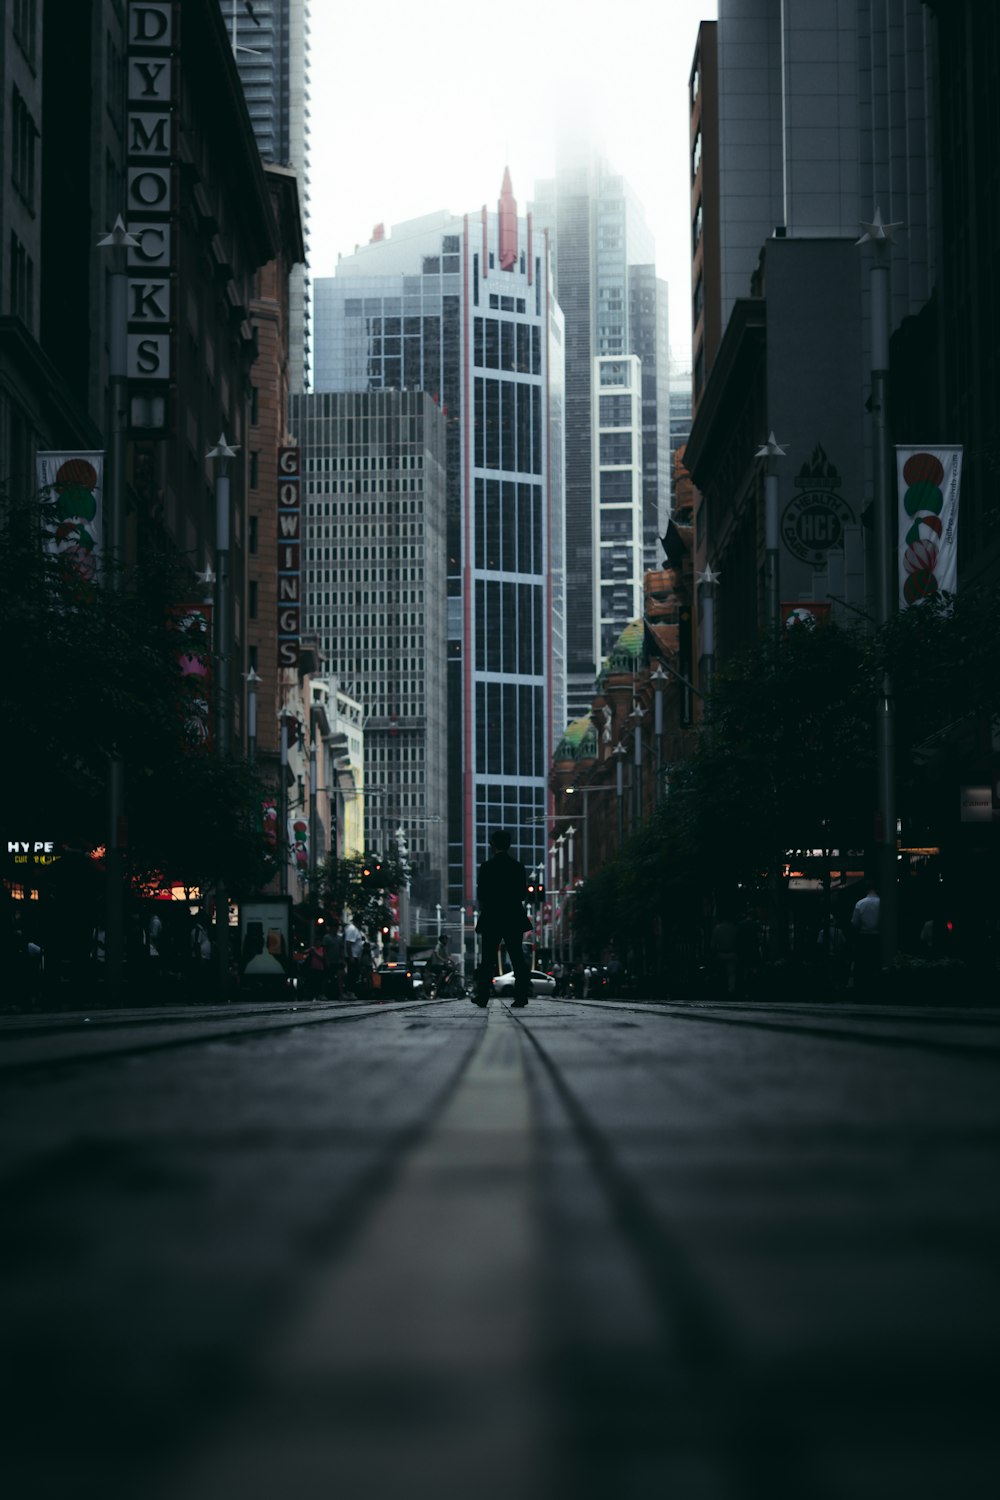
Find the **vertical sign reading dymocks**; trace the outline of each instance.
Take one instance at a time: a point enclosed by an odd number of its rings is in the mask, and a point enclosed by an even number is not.
[[[298,448],[281,448],[278,454],[278,549],[277,616],[278,659],[280,667],[294,667],[298,665],[301,628],[300,606],[301,556],[300,460]]]
[[[172,279],[176,189],[174,135],[177,77],[174,4],[169,0],[130,0],[128,7],[127,118],[127,228],[138,243],[128,251],[128,378],[145,389],[132,388],[132,396],[161,397],[156,408],[162,413],[171,374]],[[151,425],[164,425],[164,415]]]

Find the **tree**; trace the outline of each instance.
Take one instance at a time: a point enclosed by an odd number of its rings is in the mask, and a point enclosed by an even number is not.
[[[331,854],[320,870],[320,897],[327,907],[340,913],[350,912],[356,925],[372,936],[392,921],[386,903],[386,897],[401,892],[408,877],[407,865],[393,847],[387,855],[366,854],[343,859]]]
[[[125,763],[130,875],[147,879],[158,873],[195,887],[224,875],[237,894],[268,878],[267,850],[258,827],[266,784],[238,759],[223,763],[190,745],[185,736],[186,685],[171,611],[193,596],[190,568],[167,550],[150,554],[124,576],[120,590],[73,570],[47,546],[59,522],[53,504],[35,497],[0,510],[0,628],[12,645],[0,684],[0,710],[13,732],[11,788],[26,808],[43,809],[46,826],[63,842],[80,848],[97,847],[106,839],[106,785],[110,750],[115,747]]]

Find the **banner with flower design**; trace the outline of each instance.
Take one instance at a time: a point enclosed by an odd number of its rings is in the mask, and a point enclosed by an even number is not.
[[[955,593],[957,585],[957,533],[962,456],[961,446],[896,447],[899,510],[898,571],[900,608],[904,609],[940,592]]]

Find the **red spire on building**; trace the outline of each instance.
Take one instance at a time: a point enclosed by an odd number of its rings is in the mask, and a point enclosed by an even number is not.
[[[513,269],[516,263],[518,254],[517,237],[517,205],[513,195],[509,168],[505,167],[500,199],[498,203],[499,243],[499,262],[501,269],[509,271]]]
[[[370,243],[377,243],[385,240],[385,228],[384,223],[379,223],[374,226],[371,238]]]

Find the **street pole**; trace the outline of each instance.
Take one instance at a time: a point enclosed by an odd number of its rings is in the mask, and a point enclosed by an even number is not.
[[[245,676],[247,687],[248,764],[254,765],[256,756],[257,722],[257,688],[263,679],[252,666]]]
[[[318,843],[318,774],[316,745],[314,736],[313,711],[310,709],[310,744],[309,767],[310,800],[309,823],[309,863],[310,873],[315,872],[320,863]],[[309,894],[311,903],[314,895],[311,879],[311,886]]]
[[[224,764],[231,756],[231,696],[232,644],[230,554],[230,493],[229,462],[236,454],[223,433],[214,447],[205,455],[215,463],[215,496],[216,542],[214,620],[216,647],[215,678],[215,731],[217,756]],[[227,1001],[229,997],[229,906],[227,885],[224,874],[220,871],[216,883],[216,944],[217,978],[220,1000]]]
[[[618,806],[618,845],[620,851],[623,846],[624,840],[624,761],[626,753],[624,745],[619,742],[614,746],[613,753],[615,757],[616,781],[616,790]]]
[[[722,574],[715,572],[709,563],[702,573],[698,575],[698,581],[703,585],[702,610],[701,654],[705,664],[704,668],[705,680],[703,697],[707,698],[711,693],[714,670],[715,640],[714,611],[716,585]]]
[[[635,797],[634,826],[638,827],[641,822],[643,810],[642,801],[642,720],[646,711],[636,701],[633,706],[632,716],[635,720],[633,745],[634,755]]]
[[[279,716],[279,735],[280,753],[277,850],[279,861],[279,887],[281,895],[286,895],[288,890],[288,876],[286,844],[287,840],[287,821],[288,817],[287,796],[288,749],[286,719],[283,709]]]
[[[777,461],[785,455],[785,449],[778,442],[772,429],[767,440],[757,451],[755,456],[766,460],[765,487],[765,571],[767,623],[774,643],[780,639],[780,576]]]
[[[663,776],[664,697],[664,688],[669,679],[667,674],[664,670],[662,662],[658,661],[654,670],[650,675],[650,680],[654,688],[654,731],[655,753],[655,777],[654,804],[658,803],[663,794],[662,780]]]
[[[884,224],[878,206],[872,223],[861,223],[865,232],[856,244],[871,243],[874,251],[871,270],[871,323],[872,327],[871,396],[873,423],[873,463],[876,569],[876,620],[881,629],[896,612],[895,546],[892,462],[888,417],[889,348],[891,324],[889,272],[889,247],[900,224]],[[878,808],[876,823],[880,908],[881,966],[890,967],[896,955],[898,928],[898,873],[894,760],[894,707],[892,682],[888,671],[882,671],[876,715]]]
[[[109,279],[109,370],[108,463],[105,481],[107,584],[112,593],[123,592],[127,529],[126,493],[128,305],[127,248],[138,244],[118,214],[112,231],[97,242],[99,247],[111,250],[112,268]],[[124,902],[126,837],[124,762],[115,744],[109,750],[107,818],[105,921],[105,967],[108,1004],[120,1002],[124,975]]]

